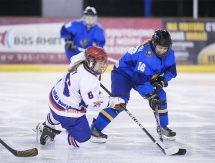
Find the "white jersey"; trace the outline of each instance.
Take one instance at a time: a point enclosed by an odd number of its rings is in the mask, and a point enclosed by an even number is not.
[[[71,57],[70,60],[69,68],[70,68],[78,61],[87,59],[85,57],[85,52],[82,52],[78,54]]]
[[[50,93],[49,101],[49,105],[50,109],[54,111],[57,114],[62,116],[71,117],[79,117],[85,114],[88,108],[93,109],[101,110],[108,106],[109,99],[108,95],[103,97],[99,96],[100,84],[100,83],[97,77],[90,72],[87,67],[83,64],[81,64],[77,69],[77,70],[71,73],[67,73],[53,88]]]

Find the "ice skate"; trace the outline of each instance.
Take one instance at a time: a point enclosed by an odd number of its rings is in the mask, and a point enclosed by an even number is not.
[[[38,124],[36,127],[32,129],[35,133],[36,131],[36,141],[39,142],[41,141],[39,140],[41,135],[42,135],[43,127],[45,124],[45,122],[41,123],[43,124],[39,123]]]
[[[90,138],[91,142],[98,143],[106,143],[107,138],[108,136],[107,135],[102,133],[102,132],[98,130],[92,125],[91,126],[91,140]],[[96,119],[93,120],[93,121],[94,122]]]
[[[172,131],[172,130],[165,126],[166,127],[161,127],[161,131],[162,137],[164,140],[169,140],[173,141],[176,140],[176,132]],[[157,127],[157,131],[158,133],[158,129]]]
[[[39,139],[40,144],[45,145],[47,141],[47,140],[54,141],[55,136],[58,134],[60,134],[61,131],[53,129],[48,126],[44,125],[41,136],[40,137],[40,141]]]

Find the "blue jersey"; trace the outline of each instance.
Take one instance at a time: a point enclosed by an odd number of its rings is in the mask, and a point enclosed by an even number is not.
[[[80,48],[85,49],[89,47],[89,46],[96,45],[102,47],[104,46],[105,42],[105,38],[104,31],[97,22],[95,25],[88,30],[86,26],[84,24],[83,20],[74,20],[69,22],[68,22],[63,25],[60,32],[60,37],[66,39],[66,38],[70,38],[73,40],[74,44],[77,48],[71,49],[69,49],[65,48],[65,50],[68,62],[70,63],[70,58],[75,55],[81,52],[82,50],[77,49]]]
[[[73,20],[73,21],[65,23],[62,27],[61,30],[60,35],[61,33],[61,38],[72,38],[76,46],[86,49],[88,47],[93,45],[93,43],[94,43],[99,46],[102,47],[104,46],[105,42],[104,30],[102,29],[98,23],[97,23],[92,27],[91,27],[88,32],[86,25],[85,27],[83,20]]]
[[[143,45],[135,47],[129,49],[127,53],[122,57],[114,67],[114,71],[115,71],[125,76],[132,81],[133,85],[134,85],[136,90],[143,96],[144,96],[149,93],[154,91],[152,85],[151,87],[150,81],[157,77],[161,75],[165,78],[167,82],[171,80],[173,78],[177,76],[175,59],[173,50],[169,50],[166,55],[162,58],[158,58],[154,52],[153,51],[150,45],[142,46]]]

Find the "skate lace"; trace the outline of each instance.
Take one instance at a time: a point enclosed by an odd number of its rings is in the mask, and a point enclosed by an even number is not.
[[[100,136],[105,136],[105,134],[103,134],[100,130]]]
[[[167,127],[165,127],[163,128],[169,132],[172,132],[172,130]]]
[[[46,136],[48,136],[52,139],[54,139],[55,135],[56,135],[53,130],[53,129],[47,126],[44,126],[44,130],[46,130],[48,135]]]
[[[101,131],[97,130],[99,134],[99,136],[103,136],[102,137],[106,136],[106,134],[103,134]]]
[[[99,135],[100,136],[104,135],[102,132],[96,129],[95,128],[96,131]]]

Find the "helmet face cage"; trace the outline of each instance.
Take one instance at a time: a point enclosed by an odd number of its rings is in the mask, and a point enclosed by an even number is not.
[[[88,30],[95,25],[95,24],[97,20],[97,16],[93,16],[87,15],[83,17],[83,21],[85,26],[86,26]]]
[[[155,51],[156,46],[159,45],[165,47],[169,48],[168,49],[163,55],[158,55],[157,53],[156,55],[161,58],[162,57],[164,57],[171,48],[172,46],[172,42],[171,37],[168,31],[164,30],[156,30],[153,36],[152,37],[152,44],[151,42],[152,48],[156,54],[156,52]]]
[[[107,59],[105,60],[99,60],[97,61],[94,57],[90,57],[86,59],[86,62],[88,67],[91,71],[93,74],[99,75],[105,72],[106,69],[108,65],[107,63]],[[95,67],[98,62],[98,65],[101,61],[103,65],[104,63],[104,65],[100,71],[99,71],[95,69],[97,67]]]
[[[86,57],[86,62],[89,69],[92,71],[93,68],[95,67],[96,61],[95,57],[91,56],[90,55],[87,59]]]

